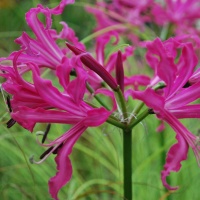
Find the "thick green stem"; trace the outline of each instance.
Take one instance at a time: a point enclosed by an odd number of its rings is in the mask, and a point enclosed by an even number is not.
[[[128,200],[132,200],[132,130],[127,128],[123,130],[123,162],[124,170],[123,168],[124,180],[124,199]]]
[[[123,129],[123,161],[124,171],[123,169],[124,177],[124,198],[127,200],[132,200],[132,128],[138,124],[140,122],[146,117],[147,117],[150,112],[150,109],[146,109],[146,110],[141,113],[141,114],[137,116],[137,118],[132,120],[127,126],[126,124],[126,128]]]

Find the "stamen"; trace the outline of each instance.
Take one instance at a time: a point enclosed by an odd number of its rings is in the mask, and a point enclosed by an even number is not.
[[[77,76],[75,69],[73,69],[70,71],[70,75],[73,76]]]
[[[57,150],[55,151],[57,151],[60,146],[62,146],[62,144],[58,144],[54,146],[52,146],[45,151],[40,157],[40,160],[39,161],[35,161],[34,159],[34,155],[33,155],[29,158],[30,162],[36,164],[40,164],[44,161],[54,152],[54,153],[57,153],[53,151]]]
[[[155,85],[152,89],[156,90],[154,91],[165,88],[166,87],[165,83],[161,82],[159,82],[159,83]]]
[[[17,122],[11,118],[6,124],[7,124],[7,128],[10,128]]]
[[[7,105],[9,109],[9,112],[12,112],[11,104],[10,100],[10,96],[8,95],[6,98]]]
[[[29,158],[29,162],[32,164],[34,164],[34,155],[31,155]]]
[[[63,146],[63,143],[62,143],[51,153],[56,154],[57,154],[59,149]]]
[[[5,70],[4,70],[0,70],[4,75],[6,72]]]
[[[156,113],[152,110],[154,109],[149,109],[148,112],[150,114],[154,114]]]
[[[53,146],[52,146],[46,150],[40,157],[40,159],[42,159],[55,147]]]
[[[56,148],[53,146],[52,146],[45,151],[40,157],[40,159],[43,159],[47,154],[51,152],[54,147],[56,149],[51,153],[56,154],[57,154],[59,149],[63,146],[63,143],[61,143],[61,144],[56,147]]]
[[[37,131],[36,134],[36,136],[38,136],[42,135],[43,137],[44,133],[43,131]]]
[[[191,85],[188,81],[183,87],[183,88],[187,88],[191,86]]]
[[[48,124],[44,133],[42,140],[42,145],[44,143],[50,130],[51,124]]]

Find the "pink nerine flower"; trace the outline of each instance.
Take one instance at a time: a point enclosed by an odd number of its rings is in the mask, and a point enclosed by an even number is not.
[[[160,3],[156,3],[153,8],[152,10],[152,14],[154,17],[155,22],[159,25],[165,25],[170,23],[174,25],[175,25],[175,33],[179,35],[183,35],[183,33],[197,33],[198,25],[198,19],[200,18],[200,14],[199,11],[200,5],[198,0],[167,0],[163,2],[164,6]]]
[[[55,29],[51,29],[52,24],[52,20],[51,16],[53,15],[61,14],[65,6],[69,4],[74,3],[74,0],[65,0],[60,3],[56,8],[51,9],[45,8],[41,5],[38,5],[37,8],[31,8],[26,14],[26,21],[29,27],[30,27],[36,38],[31,38],[25,31],[21,36],[14,41],[19,44],[24,51],[19,56],[17,60],[19,67],[21,63],[32,62],[42,67],[46,67],[54,69],[60,64],[62,59],[65,55],[68,50],[67,48],[61,49],[56,43],[56,39],[62,39],[72,42],[80,48],[84,50],[85,49],[84,45],[80,43],[75,35],[74,31],[64,22],[59,22],[63,25],[63,29],[58,35]],[[12,60],[18,52],[14,52],[7,58],[1,58],[0,60]],[[38,17],[39,14],[43,14],[45,18],[45,25],[40,21]]]
[[[184,22],[187,23],[191,23],[198,19],[200,17],[199,10],[199,1],[197,0],[183,0],[185,1],[179,0],[166,0],[163,7],[161,4],[157,4],[153,7],[153,11],[152,11],[155,17],[156,22],[163,25],[163,24],[171,22],[173,23],[180,24]]]
[[[28,130],[32,131],[36,123],[54,123],[71,124],[72,128],[55,140],[46,144],[41,144],[42,146],[49,147],[45,153],[41,155],[41,160],[35,163],[40,163],[52,153],[57,153],[56,160],[58,173],[49,181],[49,187],[50,193],[54,199],[58,199],[57,195],[60,188],[70,180],[72,173],[72,168],[70,160],[68,157],[72,150],[74,144],[81,135],[87,128],[87,127],[98,126],[105,122],[111,113],[111,112],[102,107],[100,108],[94,108],[84,102],[83,99],[86,89],[87,73],[83,68],[74,66],[76,73],[76,78],[70,82],[70,71],[67,64],[67,58],[63,60],[61,65],[57,66],[55,79],[57,77],[59,82],[63,89],[62,93],[55,87],[53,85],[51,81],[46,79],[41,78],[39,68],[37,65],[30,63],[26,63],[32,72],[33,76],[33,83],[28,82],[21,77],[16,66],[16,60],[14,63],[14,68],[6,67],[0,67],[5,72],[0,76],[4,76],[8,80],[2,85],[5,90],[13,95],[13,97],[10,103],[13,110],[11,110],[11,118]],[[107,91],[104,95],[110,95]],[[112,108],[116,110],[116,105]]]
[[[96,18],[98,23],[97,30],[104,28],[108,26],[119,24],[124,22],[129,23],[133,25],[139,26],[143,26],[145,22],[150,21],[148,17],[143,15],[142,13],[148,12],[148,10],[152,5],[153,1],[151,0],[143,0],[139,1],[135,0],[131,1],[123,0],[114,0],[110,3],[106,3],[102,2],[101,3],[97,3],[96,7],[87,7],[87,10],[95,15]]]
[[[48,148],[40,157],[41,160],[34,163],[40,163],[53,153],[57,154],[55,160],[57,164],[57,174],[49,180],[49,190],[52,197],[57,200],[59,191],[71,178],[72,172],[72,168],[69,156],[75,143],[84,131],[89,127],[99,126],[107,120],[110,115],[116,108],[115,101],[112,111],[108,110],[103,107],[93,107],[84,101],[86,90],[86,83],[88,80],[88,72],[83,68],[79,59],[75,57],[67,58],[65,52],[69,51],[67,47],[63,50],[56,44],[55,39],[60,38],[72,42],[83,51],[84,47],[75,36],[73,30],[63,23],[64,28],[59,35],[53,30],[51,30],[51,14],[57,14],[61,13],[65,5],[74,2],[71,0],[63,0],[57,7],[52,9],[44,8],[40,5],[36,8],[32,8],[26,15],[26,19],[29,25],[36,37],[34,40],[25,33],[15,41],[21,45],[21,50],[13,53],[7,58],[1,58],[0,60],[12,60],[13,66],[0,65],[0,75],[7,80],[1,85],[5,91],[12,95],[11,101],[8,97],[8,105],[11,116],[11,120],[6,124],[9,129],[16,122],[25,128],[32,132],[37,123],[55,123],[70,124],[71,128],[58,138],[48,143],[44,143],[48,135],[44,135],[41,145]],[[53,85],[52,81],[41,77],[42,70],[41,67],[46,67],[54,70],[52,74],[55,80],[57,79],[60,85],[59,89]],[[100,92],[114,100],[113,93],[109,91],[102,90],[95,93]],[[41,13],[46,16],[46,26],[39,20],[37,15]],[[24,77],[27,71],[32,73],[32,80],[27,81]],[[75,76],[71,81],[72,71]]]
[[[59,34],[52,27],[52,15],[57,15],[62,13],[66,5],[74,3],[74,0],[61,0],[57,7],[50,9],[39,5],[35,8],[30,9],[26,14],[26,21],[33,33],[33,39],[25,32],[14,41],[22,46],[20,50],[12,53],[6,58],[0,58],[0,76],[6,80],[2,85],[4,91],[13,97],[7,96],[7,102],[11,118],[7,123],[8,128],[12,127],[15,123],[32,132],[37,123],[43,123],[48,124],[41,141],[37,138],[37,142],[47,149],[42,154],[39,161],[30,160],[34,163],[41,163],[52,154],[56,154],[55,161],[57,165],[57,172],[49,181],[49,191],[52,197],[57,200],[59,191],[72,177],[72,165],[69,157],[76,142],[88,127],[95,127],[107,122],[123,130],[124,186],[124,197],[132,200],[131,175],[132,171],[131,152],[131,134],[134,127],[150,114],[154,114],[162,121],[159,130],[164,129],[164,122],[168,123],[176,133],[177,142],[169,150],[161,177],[164,187],[173,190],[177,188],[170,186],[165,179],[172,171],[179,171],[181,167],[181,162],[187,158],[188,149],[192,148],[200,166],[200,153],[199,138],[191,133],[179,120],[183,118],[200,118],[200,105],[196,100],[200,98],[200,74],[199,69],[195,71],[197,60],[194,49],[198,51],[199,43],[198,37],[179,36],[163,42],[158,38],[153,41],[141,41],[142,49],[134,52],[135,48],[121,42],[130,42],[134,37],[137,41],[145,40],[152,32],[154,26],[161,23],[157,17],[154,23],[150,17],[152,13],[163,9],[151,0],[132,1],[124,0],[115,0],[110,3],[98,3],[99,7],[87,8],[97,16],[98,25],[96,29],[104,29],[87,38],[95,38],[94,56],[86,51],[84,45],[80,43],[74,32],[65,22],[61,22],[63,29]],[[195,9],[193,15],[191,10],[197,1],[166,0],[166,4],[173,10],[179,9],[170,19],[167,11],[161,14],[168,17],[168,22],[181,26],[180,21],[183,20],[183,26],[190,22],[185,15],[194,22],[199,15]],[[54,123],[66,124],[70,126],[65,133],[52,140],[47,139],[50,126]],[[141,100],[142,104],[134,105],[133,100],[129,105],[125,98],[130,95],[135,99]],[[148,65],[154,74],[151,78],[147,75],[142,74],[144,67]],[[171,31],[171,26],[167,26],[161,31],[166,33]],[[144,103],[149,107],[144,112],[140,113]],[[63,42],[63,48],[58,46],[57,41]],[[146,50],[145,60],[140,54]],[[39,15],[43,15],[45,22],[41,21]],[[124,40],[120,42],[120,37],[125,35]],[[103,100],[106,95],[111,101]],[[127,59],[135,53],[134,59]],[[93,104],[93,97],[99,104]],[[134,68],[138,65],[142,70]],[[51,78],[47,78],[47,70]],[[132,105],[135,107],[131,113]],[[114,36],[115,41],[111,43]],[[145,87],[144,91],[139,90]],[[194,43],[186,42],[190,40]],[[166,27],[170,29],[165,31]],[[188,12],[182,13],[183,10]],[[144,30],[148,30],[147,34]]]
[[[176,40],[173,45],[172,40],[167,41],[172,44],[166,47],[167,42],[163,43],[158,39],[156,39],[147,46],[149,50],[148,54],[152,53],[152,55],[151,60],[156,73],[156,77],[158,77],[158,80],[164,82],[165,86],[159,93],[148,87],[145,91],[140,92],[129,90],[126,95],[131,95],[132,97],[143,101],[148,107],[152,109],[159,119],[161,119],[165,121],[173,128],[176,133],[176,138],[178,142],[171,147],[167,155],[166,162],[164,169],[161,174],[164,186],[171,190],[177,189],[177,187],[172,187],[168,185],[166,181],[166,177],[170,174],[171,171],[179,171],[181,167],[181,161],[186,160],[189,146],[192,148],[199,164],[200,158],[200,147],[197,145],[198,137],[194,135],[185,128],[180,122],[177,118],[200,118],[200,104],[190,105],[190,103],[194,101],[200,97],[200,83],[199,81],[192,85],[186,88],[186,83],[191,76],[197,63],[197,61],[192,45],[188,43],[184,44],[179,43],[179,48],[182,52],[179,58],[179,61],[175,64],[176,55],[174,47],[178,47]]]
[[[110,32],[114,32],[115,30],[119,33],[124,36],[124,35],[134,42],[138,42],[138,38],[136,33],[132,32],[131,28],[130,27],[134,28],[138,28],[143,31],[144,31],[145,27],[145,23],[147,23],[151,21],[151,16],[149,15],[149,11],[154,3],[153,0],[143,0],[139,1],[135,0],[131,1],[123,0],[114,0],[108,3],[102,2],[98,2],[95,7],[89,6],[86,7],[87,11],[91,13],[95,16],[97,22],[96,31],[106,28],[112,27],[110,31]]]

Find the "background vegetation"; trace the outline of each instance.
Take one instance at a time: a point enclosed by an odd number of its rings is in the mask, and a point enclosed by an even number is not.
[[[122,194],[122,139],[120,131],[116,128],[106,124],[100,127],[88,129],[74,147],[71,157],[74,172],[71,181],[61,191],[59,195],[61,200],[117,200],[123,199]],[[166,153],[171,144],[175,142],[174,137],[174,133],[168,126],[162,134],[155,131],[159,124],[154,116],[150,116],[135,128],[133,134],[133,189],[134,200],[155,200],[159,199],[178,200],[199,199],[200,193],[200,170],[196,163],[196,160],[192,152],[189,153],[188,160],[183,163],[182,169],[178,174],[171,174],[169,181],[172,185],[180,185],[180,189],[173,193],[166,190],[162,185],[160,178],[160,171],[162,170]],[[0,99],[0,198],[4,200],[50,200],[47,182],[56,172],[56,168],[53,155],[40,165],[33,165],[29,163],[29,157],[34,154],[36,160],[45,150],[36,143],[36,132],[41,130],[44,131],[46,126],[45,124],[37,126],[32,134],[17,125],[8,130],[5,123],[9,120],[9,115],[1,94]],[[50,6],[60,1],[40,0],[30,1],[24,0],[1,0],[0,7],[0,57],[7,56],[14,50],[20,49],[14,42],[14,39],[21,35],[22,31],[31,32],[25,22],[24,15],[30,8],[40,3]],[[91,33],[95,25],[94,18],[85,12],[83,6],[83,1],[77,1],[77,3],[68,7],[61,16],[56,17],[53,27],[59,30],[61,27],[58,23],[60,19],[67,22],[76,32],[79,38],[82,39]],[[65,125],[53,125],[50,132],[51,135],[64,133],[69,127]],[[199,125],[199,120],[185,121],[188,128],[194,133],[198,133]],[[95,1],[84,1],[90,3]]]

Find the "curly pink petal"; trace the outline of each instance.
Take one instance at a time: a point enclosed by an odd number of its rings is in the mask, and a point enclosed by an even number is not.
[[[161,177],[163,184],[166,188],[170,190],[175,190],[179,188],[177,187],[173,187],[168,184],[166,180],[166,178],[170,173],[172,171],[178,172],[180,170],[181,166],[181,162],[187,159],[188,148],[189,148],[187,143],[184,138],[177,134],[176,138],[178,142],[172,146],[167,154],[166,163],[164,166],[164,170],[161,173]]]
[[[58,200],[58,193],[61,188],[71,179],[72,173],[72,167],[71,162],[68,156],[69,156],[75,143],[83,132],[86,130],[86,127],[82,125],[84,124],[79,123],[70,130],[73,134],[70,135],[64,143],[62,147],[58,150],[58,153],[55,159],[55,160],[57,164],[57,169],[58,171],[55,176],[50,179],[48,185],[49,183],[49,191],[53,199]]]

